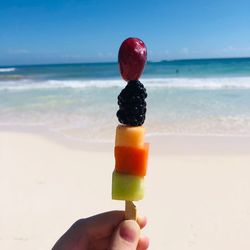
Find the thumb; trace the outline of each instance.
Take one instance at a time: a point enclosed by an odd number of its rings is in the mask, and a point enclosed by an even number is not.
[[[111,245],[110,250],[136,250],[138,243],[140,234],[140,230],[139,225],[135,222],[137,221],[129,220],[123,220],[125,221],[121,222],[114,234],[113,237]]]

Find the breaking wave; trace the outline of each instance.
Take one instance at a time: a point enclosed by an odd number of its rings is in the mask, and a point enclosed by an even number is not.
[[[141,80],[147,88],[152,89],[169,89],[173,88],[192,89],[232,89],[250,89],[250,77],[231,77],[229,78],[148,78]],[[47,89],[54,89],[71,88],[75,89],[92,88],[112,88],[117,87],[119,88],[124,87],[124,82],[119,79],[106,79],[102,80],[50,80],[38,81],[30,80],[8,81],[4,81],[0,82],[0,90],[24,90]]]
[[[0,68],[0,72],[12,72],[16,70],[16,68],[12,67],[8,68]]]

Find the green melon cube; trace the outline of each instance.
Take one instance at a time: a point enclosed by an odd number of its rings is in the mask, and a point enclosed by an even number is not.
[[[123,174],[122,174],[115,171],[113,172],[112,181],[112,199],[117,200],[122,200],[135,201],[143,199],[144,195],[144,177],[131,175]]]

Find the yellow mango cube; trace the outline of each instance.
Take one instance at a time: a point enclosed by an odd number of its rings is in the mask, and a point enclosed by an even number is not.
[[[143,126],[135,126],[118,125],[116,129],[116,135],[115,142],[115,146],[120,146],[135,147],[139,148],[144,146],[144,138],[145,130]]]

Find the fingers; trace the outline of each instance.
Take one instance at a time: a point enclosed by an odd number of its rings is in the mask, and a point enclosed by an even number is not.
[[[91,236],[95,236],[96,239],[107,237],[112,234],[115,229],[125,218],[125,216],[124,211],[110,211],[104,213],[93,216],[86,219],[82,219],[76,222],[76,223],[72,226],[77,228],[79,233],[82,231],[86,232],[86,227],[88,232]],[[146,217],[142,216],[138,216],[137,220],[138,226],[142,229],[146,226],[147,222],[147,221]]]
[[[138,245],[140,234],[140,228],[139,226],[135,221],[131,220],[125,220],[119,225],[113,236],[110,249],[113,250],[136,250]]]
[[[98,250],[109,249],[110,244],[111,240],[110,237],[106,237],[108,238],[105,238],[93,241],[88,245],[88,249],[93,249]],[[144,236],[140,236],[136,250],[144,250],[148,249],[149,245],[149,241],[148,237]]]
[[[138,216],[137,221],[137,222],[140,227],[140,229],[142,229],[146,226],[147,222],[147,218],[144,216]]]
[[[79,220],[78,223],[78,228],[79,232],[84,231],[82,232],[86,233],[86,228],[90,237],[94,237],[96,239],[105,238],[111,235],[115,229],[124,219],[124,211],[109,211],[111,212],[107,212],[90,217],[86,219]]]
[[[149,241],[148,237],[144,236],[141,236],[139,240],[138,245],[136,250],[144,250],[148,249],[149,245]]]
[[[92,240],[92,241],[88,243],[88,247],[85,249],[97,250],[101,250],[108,249],[108,248],[110,244],[110,237],[106,237],[108,238],[105,238],[97,240]],[[81,249],[83,249],[82,247]]]
[[[149,245],[149,241],[148,237],[144,236],[140,236],[137,248],[136,250],[144,250],[148,249]],[[144,216],[138,216],[137,221],[137,222],[141,229],[142,229],[146,226],[147,222],[147,218]]]
[[[146,226],[147,222],[146,217],[139,216],[136,223],[135,221],[125,220],[124,211],[112,211],[100,214],[85,219],[81,219],[74,223],[71,227],[56,243],[53,249],[61,249],[59,250],[68,249],[86,249],[86,246],[92,246],[92,249],[103,249],[110,245],[110,241],[112,246],[111,250],[119,249],[120,250],[127,249],[131,250],[134,249],[140,250],[144,250],[148,248],[149,242],[148,238],[140,236],[140,230]]]
[[[93,244],[94,245],[93,249],[103,249],[103,247],[109,245],[110,241],[109,237],[114,231],[116,228],[115,236],[117,232],[122,226],[121,224],[118,229],[116,229],[118,225],[124,221],[124,211],[110,211],[112,212],[108,212],[94,216],[84,220],[84,223],[88,225],[88,229],[89,233],[91,230],[91,238],[95,237]],[[139,239],[137,240],[138,246],[133,249],[141,250],[145,250],[149,247],[149,242],[148,238],[144,236],[139,236]],[[147,222],[147,218],[144,216],[138,216],[137,221],[138,224],[140,229],[142,229],[146,226]],[[115,239],[119,240],[121,238],[119,237]],[[134,248],[130,248],[128,249],[132,249]],[[119,248],[120,250],[120,245]],[[140,235],[140,231],[139,234]]]

